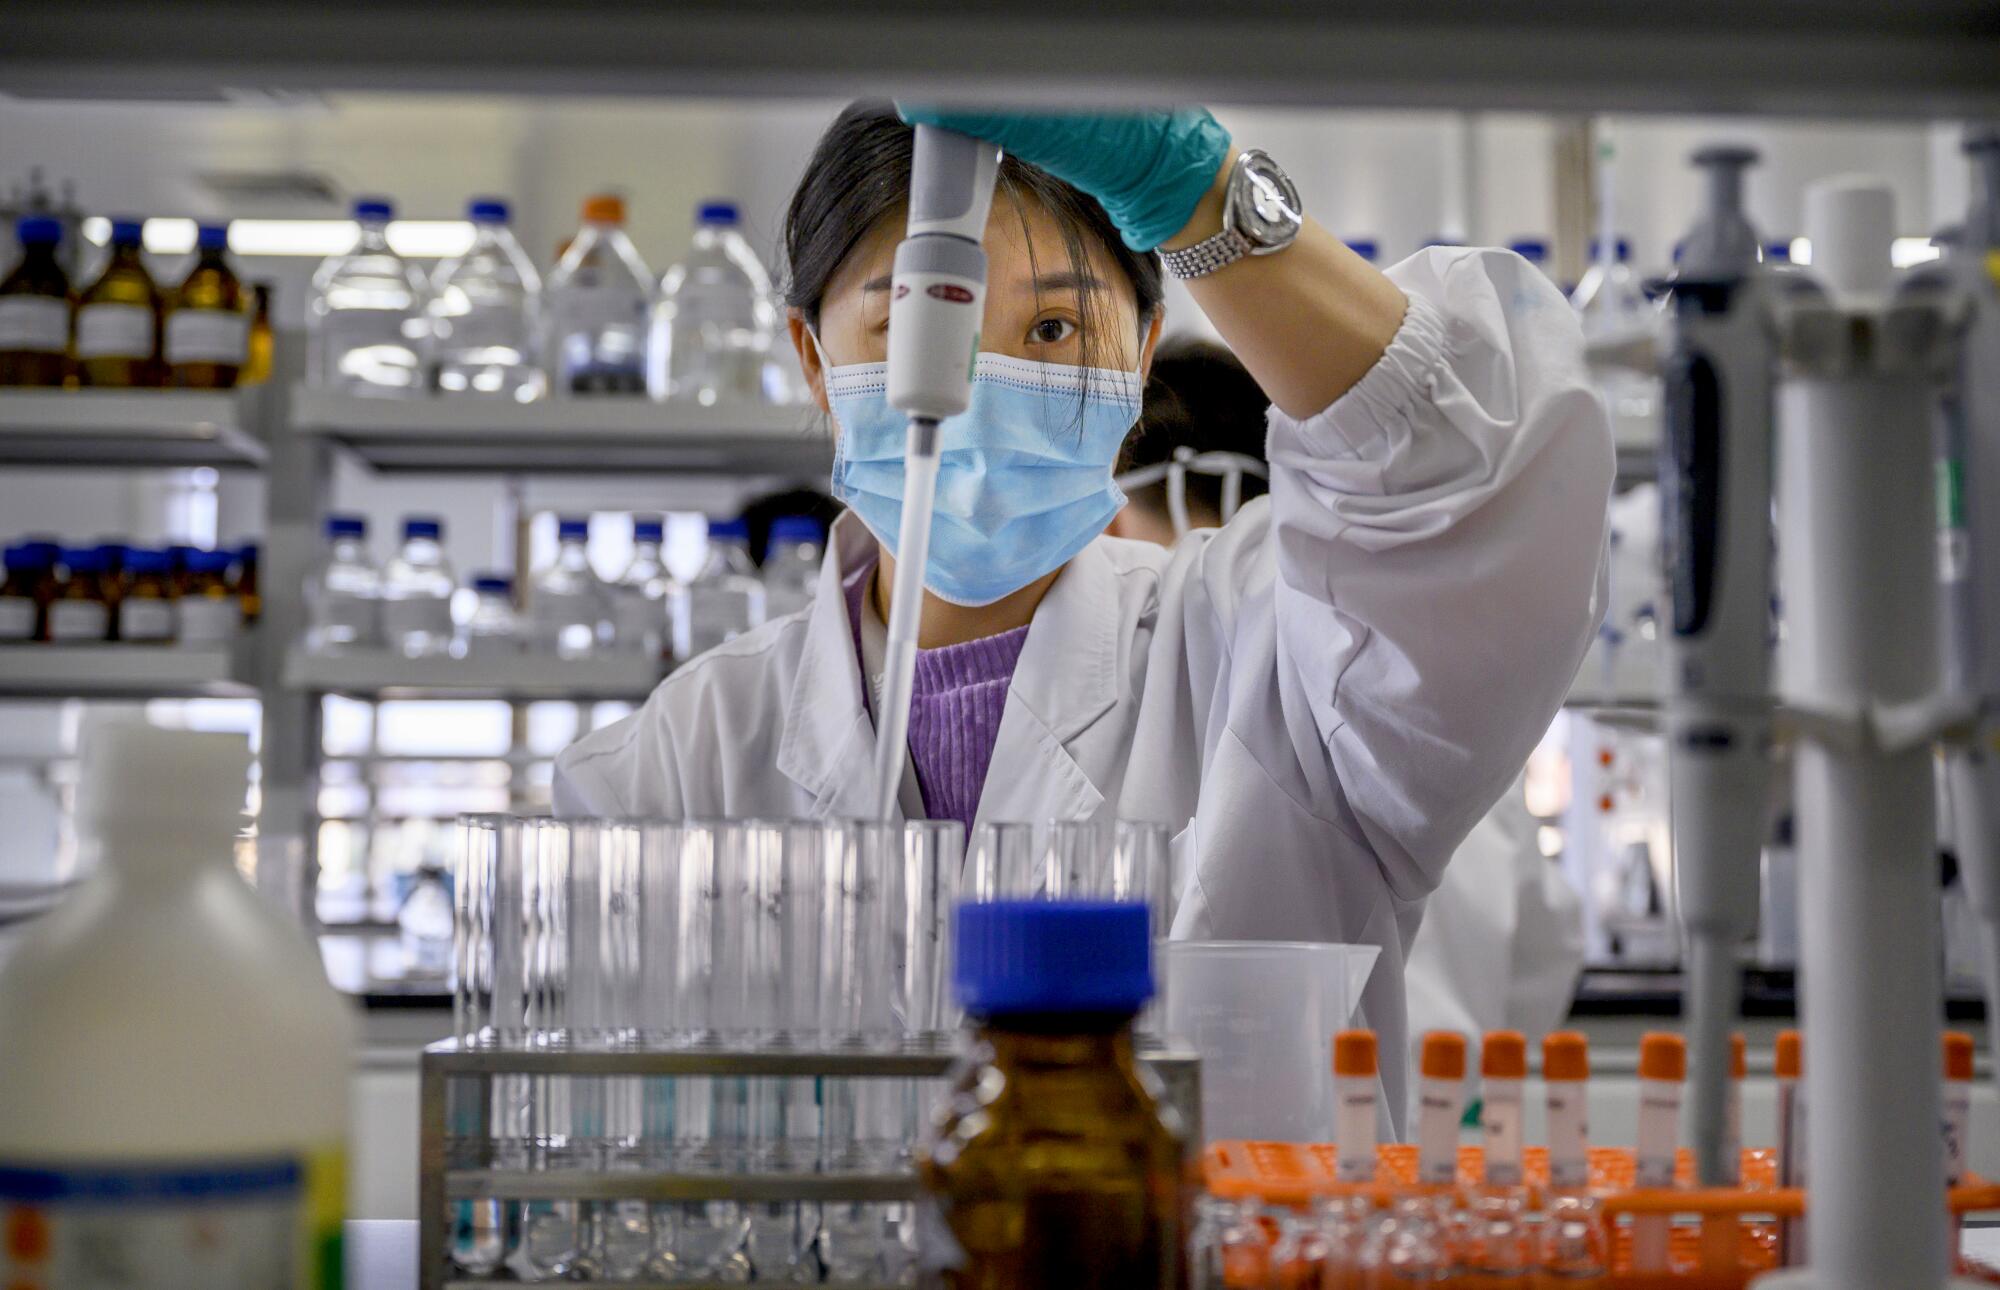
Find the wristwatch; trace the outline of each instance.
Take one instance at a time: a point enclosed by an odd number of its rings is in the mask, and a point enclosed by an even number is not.
[[[1226,184],[1221,232],[1180,250],[1162,252],[1163,265],[1175,278],[1184,280],[1209,275],[1248,255],[1269,255],[1293,244],[1302,226],[1302,204],[1295,184],[1267,153],[1253,148],[1242,153],[1233,166]]]

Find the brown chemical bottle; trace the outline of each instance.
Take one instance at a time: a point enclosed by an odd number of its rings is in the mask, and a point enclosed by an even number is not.
[[[259,544],[245,542],[236,552],[236,574],[231,590],[240,603],[243,621],[246,626],[255,624],[261,616],[261,597],[258,580]]]
[[[6,548],[4,554],[5,577],[0,582],[0,644],[46,641],[46,609],[56,590],[55,565],[58,549],[53,543],[26,541]]]
[[[227,389],[235,387],[248,354],[249,295],[226,259],[227,226],[202,226],[198,233],[198,259],[172,300],[165,322],[164,354],[173,387],[198,389]]]
[[[1143,904],[1035,901],[961,905],[958,914],[954,987],[977,1029],[975,1043],[916,1158],[926,1193],[917,1228],[924,1285],[952,1290],[1049,1290],[1058,1286],[1180,1290],[1188,1284],[1183,1153],[1176,1126],[1163,1115],[1152,1080],[1134,1064],[1132,1022],[1152,993],[1149,917]]]
[[[62,233],[61,223],[53,217],[32,215],[17,220],[16,235],[23,254],[19,262],[0,281],[0,386],[62,387],[72,376],[71,356],[72,295],[69,282],[56,256]]]
[[[274,336],[270,310],[272,289],[269,283],[257,283],[252,286],[255,304],[248,337],[247,360],[237,382],[241,386],[260,384],[268,380],[272,371]]]
[[[143,225],[134,219],[113,222],[110,259],[96,280],[79,295],[76,319],[75,350],[80,385],[110,388],[153,387],[165,385],[165,368],[160,353],[160,325],[163,298],[141,258]]]
[[[172,583],[171,559],[166,551],[134,549],[128,552],[125,561],[126,581],[120,603],[118,619],[119,640],[129,643],[164,643],[173,641],[176,634],[175,592]]]
[[[109,554],[99,547],[66,548],[60,551],[60,561],[65,575],[47,607],[47,637],[50,642],[76,644],[105,642],[114,639],[115,586],[112,579]]]

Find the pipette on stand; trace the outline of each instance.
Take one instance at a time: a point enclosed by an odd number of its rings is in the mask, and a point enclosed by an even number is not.
[[[915,126],[907,233],[893,261],[886,386],[887,403],[910,417],[906,443],[904,502],[900,519],[875,754],[877,818],[894,819],[907,756],[906,743],[927,554],[939,466],[940,422],[967,409],[983,314],[987,261],[981,246],[1001,154],[993,145],[936,126]]]
[[[1733,1185],[1736,1165],[1725,1138],[1731,1034],[1741,1005],[1740,945],[1755,930],[1770,778],[1771,520],[1774,332],[1757,263],[1759,242],[1742,209],[1743,174],[1757,156],[1747,148],[1708,147],[1693,154],[1708,179],[1708,205],[1686,238],[1680,273],[1673,286],[1673,346],[1663,362],[1666,449],[1661,458],[1662,537],[1671,604],[1665,703],[1671,785],[1670,806],[1680,912],[1686,935],[1691,1050],[1689,1134],[1701,1185]]]

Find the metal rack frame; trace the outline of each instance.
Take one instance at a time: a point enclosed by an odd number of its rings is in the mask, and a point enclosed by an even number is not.
[[[914,1173],[796,1173],[631,1171],[612,1174],[586,1170],[525,1171],[454,1167],[450,1122],[453,1081],[471,1081],[472,1135],[487,1139],[496,1076],[617,1077],[870,1078],[935,1079],[948,1075],[965,1053],[957,1044],[913,1047],[897,1051],[672,1048],[505,1047],[464,1044],[454,1038],[425,1047],[420,1060],[419,1219],[419,1283],[421,1290],[467,1290],[493,1282],[453,1279],[449,1262],[447,1218],[452,1201],[478,1199],[705,1201],[904,1202],[916,1199],[921,1189]],[[1201,1140],[1199,1061],[1190,1051],[1168,1047],[1141,1047],[1139,1058],[1161,1082],[1167,1102],[1183,1120],[1191,1160]]]

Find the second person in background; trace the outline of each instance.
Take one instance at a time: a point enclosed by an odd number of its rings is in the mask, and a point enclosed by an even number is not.
[[[964,820],[1128,818],[1167,822],[1190,863],[1173,933],[1183,938],[1328,940],[1382,947],[1360,1011],[1381,1037],[1388,1106],[1404,1103],[1404,955],[1453,850],[1509,782],[1559,706],[1593,626],[1613,452],[1571,311],[1548,282],[1509,252],[1431,248],[1383,275],[1298,211],[1288,182],[1270,157],[1239,149],[1204,110],[1117,116],[921,116],[998,143],[1007,153],[986,240],[990,282],[970,412],[944,423],[938,513],[926,576],[903,812]],[[839,115],[808,164],[787,218],[789,325],[809,385],[839,434],[833,489],[852,511],[835,526],[813,607],[715,649],[666,679],[640,711],[579,741],[559,758],[554,794],[561,813],[716,818],[855,816],[871,810],[874,690],[901,504],[903,423],[883,397],[891,258],[903,234],[913,131],[888,106],[859,104]],[[1167,550],[1101,536],[1123,500],[1111,478],[1161,332],[1162,252],[1270,400],[1271,495]]]

